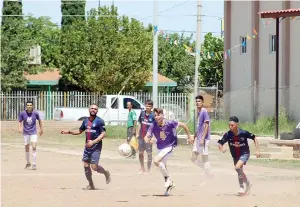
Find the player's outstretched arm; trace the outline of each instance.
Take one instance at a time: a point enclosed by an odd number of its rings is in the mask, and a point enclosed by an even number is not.
[[[63,130],[62,129],[61,134],[65,134],[78,135],[82,134],[83,130],[72,130],[74,131],[67,130]]]
[[[260,152],[258,139],[257,138],[254,134],[247,131],[245,131],[245,133],[246,137],[253,140],[255,144],[256,152],[256,154],[255,152],[257,158],[260,157]]]
[[[185,132],[187,135],[187,140],[190,144],[191,143],[195,140],[194,139],[190,134],[190,132],[186,124],[182,122],[178,122],[178,126],[183,128]]]
[[[218,147],[221,152],[225,153],[226,151],[226,149],[224,145],[228,140],[227,134],[226,132],[220,140],[218,140],[219,147],[218,145]]]

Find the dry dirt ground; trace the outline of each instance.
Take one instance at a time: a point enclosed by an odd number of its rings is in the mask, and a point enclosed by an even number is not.
[[[94,191],[82,190],[88,184],[85,178],[83,166],[81,162],[82,148],[77,146],[73,147],[58,145],[51,145],[41,142],[38,147],[37,162],[37,171],[23,169],[25,165],[25,158],[22,141],[2,140],[1,164],[2,162],[1,177],[2,206],[9,207],[22,207],[83,206],[96,206],[107,207],[124,206],[133,207],[137,206],[150,207],[180,206],[227,207],[270,207],[280,207],[284,206],[291,207],[299,207],[300,187],[300,172],[296,170],[289,170],[261,167],[251,165],[251,159],[244,170],[252,182],[253,186],[249,195],[242,197],[237,197],[238,185],[237,175],[235,171],[229,153],[222,154],[212,149],[210,158],[214,174],[214,179],[204,183],[204,173],[189,161],[190,149],[185,146],[178,147],[168,161],[168,168],[176,187],[169,197],[163,197],[164,189],[164,181],[158,169],[155,166],[150,174],[138,174],[138,160],[123,159],[115,150],[121,141],[105,140],[104,147],[100,163],[111,172],[112,181],[109,185],[105,184],[104,176],[93,172],[94,183],[98,189]]]

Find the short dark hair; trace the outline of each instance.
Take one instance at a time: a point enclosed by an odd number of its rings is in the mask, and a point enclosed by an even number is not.
[[[195,100],[200,99],[203,103],[204,101],[204,99],[202,95],[197,95],[195,98]]]
[[[150,105],[153,106],[153,101],[149,99],[149,100],[146,101],[146,105]]]
[[[235,116],[231,116],[229,119],[229,121],[232,121],[236,123],[239,123],[239,119]]]
[[[163,114],[163,109],[159,108],[154,108],[153,112],[154,110],[154,113]]]
[[[26,106],[28,104],[32,104],[33,106],[33,101],[29,100],[27,101],[26,102]]]

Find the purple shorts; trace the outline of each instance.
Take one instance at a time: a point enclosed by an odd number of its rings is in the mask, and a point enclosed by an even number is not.
[[[98,164],[98,163],[100,159],[101,152],[100,150],[96,150],[90,151],[84,150],[82,161],[87,163],[94,164]]]

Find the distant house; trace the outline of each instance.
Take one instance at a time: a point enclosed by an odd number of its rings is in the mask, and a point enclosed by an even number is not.
[[[44,72],[42,73],[31,75],[25,75],[25,76],[28,81],[27,90],[52,90],[58,86],[59,80],[61,77],[59,69],[52,69],[54,70]],[[176,87],[177,83],[174,81],[162,75],[158,74],[158,87],[167,87],[168,89],[172,87]],[[152,89],[153,83],[153,79],[152,72],[145,86],[145,89],[150,90]]]

